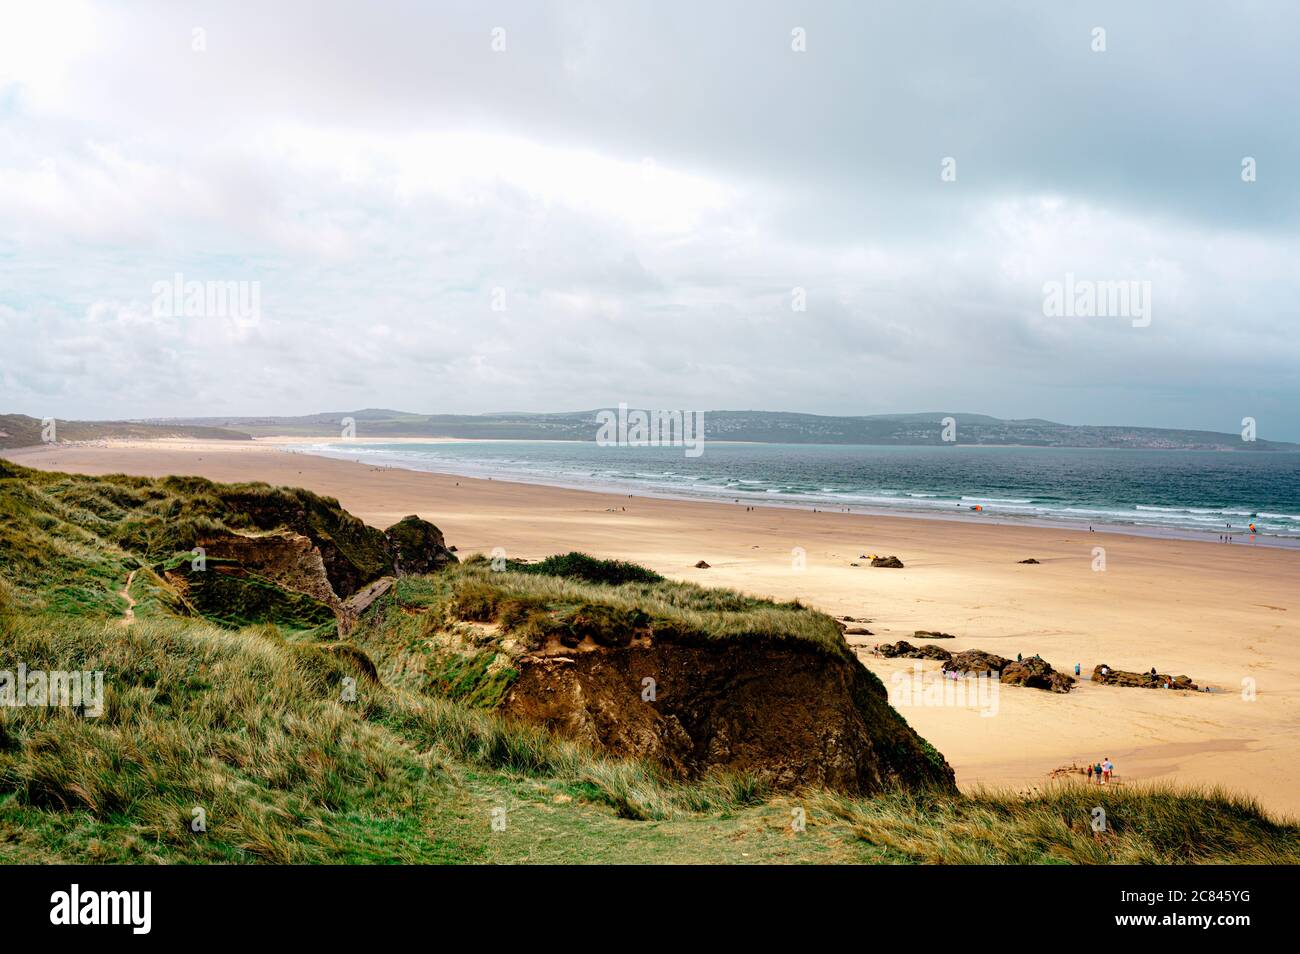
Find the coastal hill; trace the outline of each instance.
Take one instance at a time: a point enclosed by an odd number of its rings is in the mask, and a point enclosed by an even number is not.
[[[1300,450],[1298,444],[1263,440],[1246,441],[1237,433],[1127,426],[1067,425],[1040,419],[1004,420],[986,415],[955,412],[837,416],[784,412],[717,410],[704,412],[704,434],[709,440],[801,444],[943,445],[945,418],[955,419],[957,444],[1097,448],[1178,449],[1237,451]],[[151,420],[145,423],[160,427],[213,427],[261,436],[311,436],[338,439],[345,419],[354,422],[356,437],[447,437],[469,439],[594,440],[598,429],[597,410],[556,413],[504,413],[473,415],[421,414],[383,409],[366,409],[290,417],[218,417]]]
[[[175,437],[216,440],[250,440],[250,434],[219,427],[171,422],[161,424],[121,421],[104,421],[92,422],[55,419],[53,437],[60,442],[87,441],[111,439],[155,439]],[[43,442],[44,425],[41,419],[18,414],[0,414],[0,450],[37,445]]]

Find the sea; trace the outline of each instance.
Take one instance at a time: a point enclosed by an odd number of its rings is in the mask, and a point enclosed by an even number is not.
[[[1231,535],[1233,542],[1300,547],[1300,452],[1044,448],[960,445],[930,446],[797,445],[707,442],[701,455],[691,458],[680,447],[602,446],[594,442],[593,441],[329,442],[296,447],[300,452],[420,471],[643,495],[831,510],[1071,527],[1214,540]]]

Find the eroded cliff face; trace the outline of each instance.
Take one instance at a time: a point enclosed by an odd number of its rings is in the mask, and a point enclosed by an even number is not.
[[[384,532],[364,528],[386,558],[363,574],[356,563],[347,562],[348,573],[331,572],[331,559],[336,570],[345,561],[340,550],[318,532],[314,537],[283,526],[269,531],[242,531],[222,530],[197,539],[204,559],[197,561],[186,555],[154,568],[194,612],[230,625],[271,622],[300,629],[316,629],[334,620],[336,633],[347,636],[362,613],[388,589],[397,575],[433,572],[456,561],[436,526],[411,515]]]
[[[207,557],[219,561],[230,561],[283,587],[313,597],[336,609],[341,603],[330,583],[320,549],[306,536],[290,531],[277,531],[272,533],[252,534],[229,533],[200,540]]]
[[[889,704],[884,686],[858,662],[795,643],[720,641],[682,643],[641,634],[624,647],[599,646],[587,639],[575,648],[554,643],[516,660],[519,675],[503,701],[502,711],[615,754],[653,760],[678,777],[697,778],[714,767],[763,775],[782,790],[813,784],[864,796],[894,787],[955,789],[953,772],[939,753],[921,739]]]

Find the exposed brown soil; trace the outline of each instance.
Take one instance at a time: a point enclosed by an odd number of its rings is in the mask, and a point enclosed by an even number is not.
[[[755,641],[742,647],[720,643],[684,644],[640,637],[625,647],[597,647],[588,640],[575,649],[555,645],[517,660],[520,675],[506,696],[502,711],[619,755],[652,759],[677,777],[696,778],[715,767],[764,775],[778,788],[819,785],[855,794],[871,794],[893,787],[953,786],[953,771],[888,704],[885,688],[859,662],[811,647]]]
[[[227,559],[237,562],[243,569],[255,572],[284,588],[311,596],[338,610],[341,604],[330,582],[320,549],[307,537],[292,530],[258,534],[226,533],[199,541],[208,558]]]
[[[132,570],[128,575],[123,589],[119,594],[125,599],[128,604],[120,620],[118,621],[120,626],[129,626],[135,621],[135,613],[134,608],[137,602],[132,596],[130,592],[137,570]]]

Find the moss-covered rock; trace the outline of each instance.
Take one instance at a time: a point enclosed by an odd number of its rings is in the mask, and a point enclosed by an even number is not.
[[[389,559],[394,572],[399,576],[434,572],[449,564],[458,562],[457,558],[446,546],[442,532],[434,525],[415,515],[410,515],[385,530]]]

